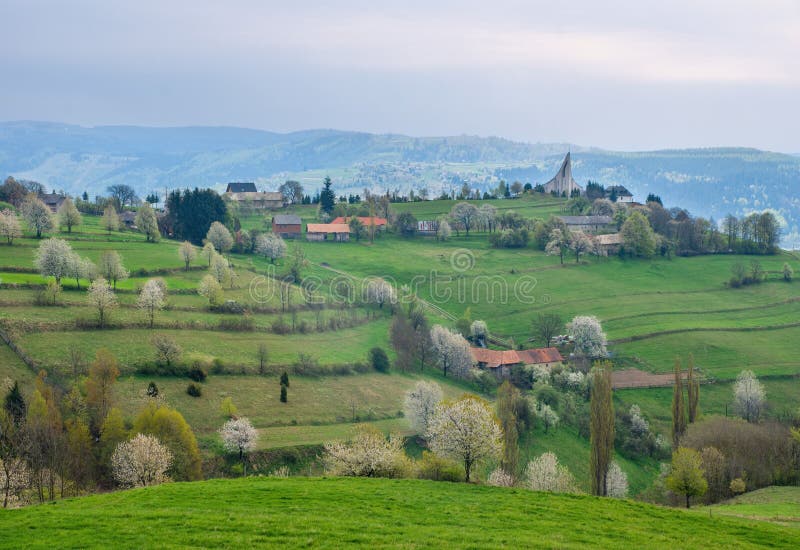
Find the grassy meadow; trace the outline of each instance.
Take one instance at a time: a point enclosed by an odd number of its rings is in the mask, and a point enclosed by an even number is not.
[[[579,548],[591,545],[606,548],[658,547],[663,548],[796,548],[800,543],[800,530],[764,522],[652,506],[631,501],[569,495],[555,495],[524,490],[427,481],[350,478],[251,478],[168,484],[155,487],[84,497],[16,510],[0,510],[1,548],[52,548],[54,533],[58,533],[59,548],[224,546],[238,548],[277,545],[289,547],[340,548],[344,546],[377,548],[463,547],[468,540],[470,548],[528,547],[545,548]]]

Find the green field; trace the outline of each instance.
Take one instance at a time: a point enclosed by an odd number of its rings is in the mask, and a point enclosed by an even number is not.
[[[242,548],[260,546],[339,548],[346,546],[371,547],[499,548],[504,547],[579,548],[591,545],[606,548],[796,548],[800,543],[800,530],[765,523],[668,509],[627,501],[536,493],[523,490],[412,480],[352,479],[254,478],[168,484],[157,487],[85,497],[17,510],[0,510],[0,548],[102,547],[133,548],[154,547],[167,548],[193,546]]]
[[[707,508],[708,512],[714,515],[722,515],[742,517],[768,521],[800,529],[800,487],[769,487],[741,495],[730,500]]]

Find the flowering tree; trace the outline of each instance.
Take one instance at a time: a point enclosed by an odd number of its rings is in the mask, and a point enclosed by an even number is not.
[[[565,253],[569,250],[570,242],[569,236],[567,235],[568,231],[558,228],[554,228],[551,232],[550,236],[545,248],[546,255],[558,255],[560,258],[560,263],[563,264],[563,258]]]
[[[287,250],[287,246],[283,238],[273,232],[259,235],[256,239],[255,249],[257,253],[262,255],[267,258],[274,264],[275,260],[281,258],[285,257]]]
[[[751,370],[743,370],[737,377],[733,390],[735,407],[741,416],[749,422],[758,422],[766,397],[763,386]]]
[[[434,325],[430,332],[431,341],[437,361],[443,370],[444,375],[447,376],[448,371],[451,370],[458,376],[465,377],[473,363],[469,345],[465,339],[458,333],[450,330],[440,325]]]
[[[397,299],[396,293],[393,286],[383,279],[379,278],[369,280],[367,284],[366,291],[366,297],[369,302],[378,304],[381,309],[386,303],[392,304],[396,303]]]
[[[96,309],[98,313],[100,327],[103,327],[108,315],[109,311],[117,306],[117,300],[114,292],[103,277],[99,277],[92,282],[88,290],[89,301]]]
[[[525,471],[525,486],[530,489],[536,491],[567,493],[575,493],[579,492],[573,476],[565,466],[559,464],[557,456],[551,452],[546,452],[537,458],[529,462]]]
[[[246,467],[245,454],[255,449],[258,433],[249,420],[243,416],[226,422],[219,432],[226,450],[230,452],[238,452],[239,459],[242,463],[243,469],[243,473],[246,477]]]
[[[223,296],[223,290],[220,284],[213,275],[207,274],[202,279],[198,287],[198,293],[207,299],[211,307],[215,307],[222,304]]]
[[[440,386],[434,382],[422,381],[418,381],[414,387],[405,394],[404,407],[404,413],[410,424],[412,429],[421,434],[425,434],[427,432],[430,420],[434,413],[437,405],[442,401],[443,394]]]
[[[209,268],[213,259],[217,253],[212,243],[206,242],[203,247],[200,254],[207,262]]]
[[[608,472],[606,478],[606,495],[613,498],[626,498],[628,495],[628,480],[627,476],[616,461],[612,461],[609,466]]]
[[[189,271],[189,267],[192,261],[194,261],[197,256],[197,252],[194,246],[188,241],[184,241],[179,247],[179,255],[181,259],[185,265],[185,270]]]
[[[451,237],[452,231],[450,224],[445,220],[441,220],[439,223],[436,236],[437,236],[437,240],[443,241],[447,241]]]
[[[104,227],[108,234],[119,229],[119,216],[114,206],[109,204],[105,209],[101,221],[102,227]]]
[[[230,280],[231,276],[230,262],[225,257],[219,254],[215,254],[211,262],[210,272],[221,285]]]
[[[391,436],[387,438],[378,430],[372,426],[361,424],[355,428],[355,434],[350,442],[329,442],[324,444],[325,454],[324,461],[328,472],[333,475],[344,476],[377,477],[398,477],[404,474],[408,468],[408,460],[404,454],[402,437]]]
[[[60,227],[67,226],[67,233],[71,233],[71,229],[76,226],[79,226],[82,222],[82,218],[80,213],[75,206],[72,200],[68,196],[62,203],[57,212],[57,220]]]
[[[491,486],[504,487],[513,487],[515,483],[513,476],[512,476],[506,472],[501,468],[498,468],[492,471],[487,480],[487,484]]]
[[[118,252],[111,250],[102,253],[98,267],[99,273],[108,280],[112,282],[114,289],[116,289],[117,281],[127,279],[129,275],[128,271],[124,268],[121,257]]]
[[[558,426],[559,420],[559,415],[553,410],[551,406],[541,401],[536,403],[535,410],[535,414],[542,422],[545,428],[545,433],[548,433],[550,428]]]
[[[172,464],[172,453],[155,436],[139,434],[129,441],[124,441],[118,444],[111,457],[113,475],[120,485],[128,487],[142,487],[160,484],[166,480],[166,472]]]
[[[584,357],[594,358],[607,357],[607,352],[606,347],[607,341],[606,336],[597,318],[593,316],[576,316],[567,326],[569,332],[575,343],[575,353]]]
[[[219,253],[223,253],[228,251],[232,248],[234,241],[230,231],[221,222],[216,221],[211,224],[206,236],[206,241],[212,244]]]
[[[479,320],[474,320],[470,326],[470,334],[474,341],[484,343],[489,334],[488,327],[485,321]]]
[[[486,401],[475,396],[467,395],[456,401],[438,405],[434,414],[430,421],[426,436],[433,452],[439,455],[461,461],[465,469],[465,480],[469,483],[472,467],[481,460],[498,458],[502,452],[502,430],[490,406]]]
[[[16,214],[10,210],[2,210],[0,213],[0,237],[5,238],[8,244],[13,245],[13,239],[23,237],[19,220]]]
[[[146,282],[141,291],[137,301],[137,306],[147,314],[149,321],[150,329],[154,324],[154,317],[156,312],[162,310],[165,304],[164,300],[165,296],[160,283],[155,279],[151,279]]]
[[[20,207],[21,214],[30,230],[35,231],[37,239],[41,237],[43,232],[51,231],[54,226],[53,217],[50,210],[35,194],[31,193],[26,196]]]
[[[72,249],[68,242],[61,239],[51,238],[41,242],[36,252],[35,260],[35,264],[44,278],[53,277],[59,286],[62,278],[70,275],[70,258],[72,254]]]
[[[139,208],[135,217],[135,223],[138,229],[143,233],[144,233],[148,242],[154,242],[158,241],[160,236],[157,219],[154,211],[148,202],[144,202]]]

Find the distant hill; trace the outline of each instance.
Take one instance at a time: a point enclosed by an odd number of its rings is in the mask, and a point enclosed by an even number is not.
[[[262,187],[273,189],[288,177],[300,180],[309,190],[317,187],[325,175],[333,177],[338,192],[357,192],[365,187],[381,190],[427,187],[432,194],[459,187],[465,182],[480,190],[495,187],[500,180],[542,183],[552,176],[567,150],[573,151],[573,174],[581,184],[590,179],[606,184],[625,184],[640,201],[650,192],[661,195],[667,205],[682,205],[694,213],[719,218],[728,213],[742,214],[766,208],[775,209],[785,220],[786,243],[800,244],[800,196],[795,192],[800,182],[800,156],[740,148],[693,149],[630,153],[610,151],[567,144],[527,144],[494,137],[461,136],[420,138],[389,134],[382,135],[334,130],[311,130],[284,134],[240,128],[214,127],[156,128],[124,126],[87,127],[45,122],[0,122],[0,178],[6,175],[37,180],[52,188],[70,193],[102,193],[109,184],[126,182],[143,194],[175,187],[210,186],[221,189],[228,180],[253,180]]]
[[[538,493],[522,489],[510,489],[443,482],[354,478],[249,478],[170,484],[142,489],[83,497],[17,510],[0,510],[1,548],[17,548],[64,547],[98,548],[187,547],[252,547],[487,548],[513,547],[582,548],[797,548],[800,543],[800,530],[767,523],[720,516],[706,512],[668,509],[630,501],[584,496]]]

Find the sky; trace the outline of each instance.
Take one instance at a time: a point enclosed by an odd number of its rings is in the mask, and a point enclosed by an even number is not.
[[[156,126],[237,126],[284,132],[315,127],[422,136],[465,134],[502,137],[529,142],[565,142],[624,151],[674,147],[745,146],[800,154],[800,0],[672,0],[470,1],[372,1],[140,0],[0,0],[3,35],[0,51],[0,120],[44,120],[86,125],[122,124]]]

